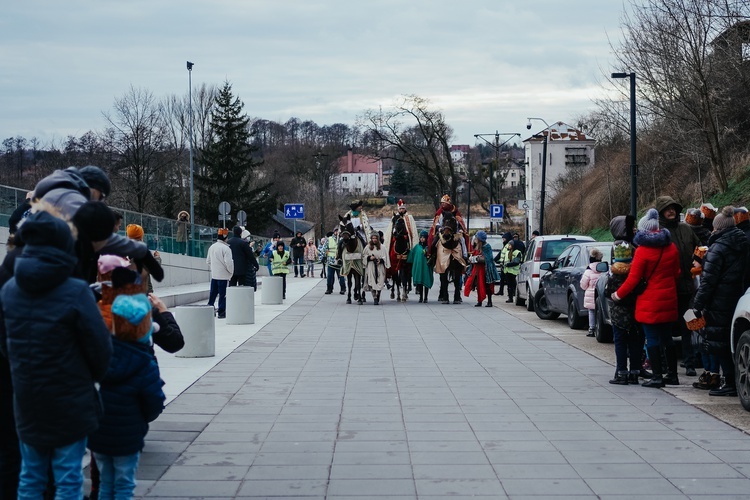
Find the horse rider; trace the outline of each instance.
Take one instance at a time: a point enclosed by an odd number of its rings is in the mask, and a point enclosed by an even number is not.
[[[467,266],[466,255],[461,244],[465,238],[458,232],[456,219],[450,216],[446,216],[442,231],[434,240],[430,254],[434,254],[434,271],[440,275],[440,288],[438,300],[443,304],[449,304],[448,295],[448,288],[449,274],[451,274],[454,282],[454,304],[461,304],[461,277]]]
[[[445,214],[450,213],[457,223],[457,229],[456,233],[462,236],[461,241],[462,251],[463,255],[468,255],[469,250],[468,231],[461,215],[456,206],[452,204],[450,196],[446,193],[441,199],[441,203],[435,214],[433,221],[432,226],[428,235],[428,248],[432,250],[434,239],[444,225]]]
[[[355,233],[362,243],[363,247],[368,243],[372,230],[367,216],[363,210],[363,200],[356,200],[349,205],[350,209],[344,216],[345,220],[350,215],[353,228],[354,226]]]

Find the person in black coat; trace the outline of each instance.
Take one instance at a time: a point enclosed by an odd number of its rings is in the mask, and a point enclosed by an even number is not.
[[[38,212],[29,216],[19,230],[24,246],[15,263],[15,275],[0,289],[0,353],[9,361],[14,395],[14,413],[23,463],[18,490],[19,497],[40,499],[47,485],[48,468],[53,465],[57,494],[62,498],[80,496],[83,482],[81,463],[84,454],[86,437],[98,427],[101,409],[94,383],[101,380],[108,366],[112,351],[111,336],[101,316],[93,295],[85,282],[71,277],[75,265],[74,242],[68,224],[46,212]],[[62,448],[66,453],[51,453]]]
[[[234,263],[234,269],[232,277],[229,281],[228,286],[249,286],[247,279],[248,270],[254,260],[254,256],[248,242],[241,238],[242,229],[238,226],[235,226],[232,231],[232,235],[227,242],[232,253],[232,259]]]
[[[715,217],[713,223],[714,231],[709,240],[709,248],[703,261],[703,270],[699,288],[695,295],[693,308],[696,316],[705,318],[707,324],[703,330],[702,350],[717,357],[725,378],[724,386],[709,392],[712,396],[736,396],[735,373],[730,344],[730,332],[735,307],[745,291],[744,279],[748,263],[748,254],[750,243],[745,235],[735,224],[732,207],[725,207]]]
[[[304,254],[307,243],[301,231],[297,231],[294,238],[291,241],[290,246],[292,250],[292,256],[294,267],[294,271],[295,277],[299,276],[300,277],[305,278],[305,267]]]

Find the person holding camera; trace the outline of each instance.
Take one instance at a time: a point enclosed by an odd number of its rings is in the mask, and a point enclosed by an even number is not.
[[[188,212],[183,210],[178,214],[176,226],[176,235],[175,239],[177,246],[177,254],[186,254],[189,230],[190,216]]]

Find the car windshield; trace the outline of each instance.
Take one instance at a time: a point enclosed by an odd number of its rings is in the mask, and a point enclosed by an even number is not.
[[[570,239],[563,240],[555,240],[545,241],[542,247],[541,261],[553,261],[569,246],[577,242],[576,240]]]

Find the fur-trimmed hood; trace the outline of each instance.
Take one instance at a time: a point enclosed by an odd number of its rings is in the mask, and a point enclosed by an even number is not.
[[[664,247],[669,245],[672,241],[671,236],[669,231],[665,229],[661,229],[658,231],[638,231],[633,240],[634,246],[659,247]]]
[[[626,275],[630,272],[631,264],[630,262],[614,262],[610,267],[611,273],[618,275]]]

